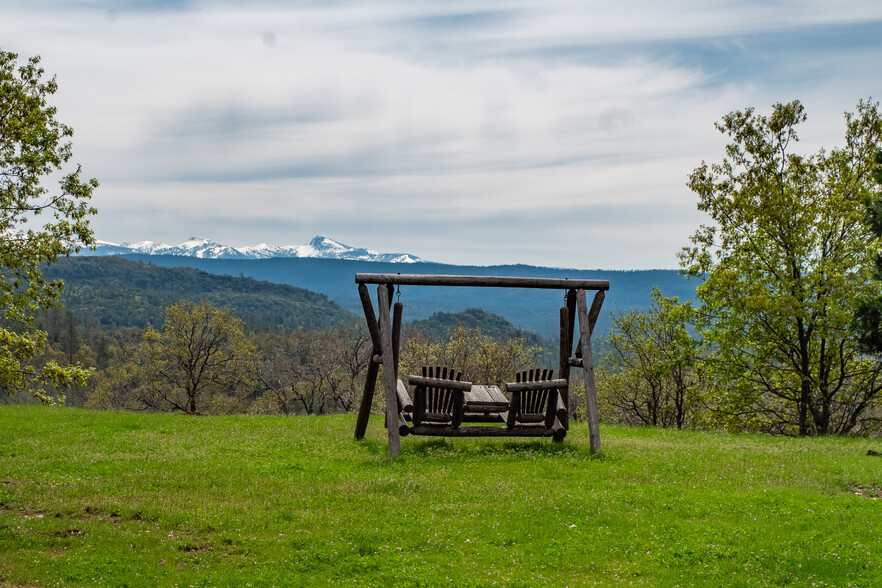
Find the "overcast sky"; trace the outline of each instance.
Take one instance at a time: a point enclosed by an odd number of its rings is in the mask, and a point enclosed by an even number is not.
[[[40,54],[47,72],[57,74],[59,118],[74,128],[74,160],[102,184],[94,195],[96,237],[113,242],[151,240],[175,244],[195,235],[231,245],[303,244],[317,234],[384,252],[407,252],[435,261],[469,264],[519,263],[588,269],[675,268],[676,254],[703,218],[684,182],[701,160],[719,161],[725,141],[712,125],[728,112],[750,106],[767,113],[773,103],[801,99],[810,117],[800,133],[802,151],[842,144],[844,110],[853,110],[860,98],[882,98],[882,3],[878,0],[803,1],[719,0],[374,1],[345,0],[226,2],[213,0],[103,1],[1,0],[0,48],[24,57]]]

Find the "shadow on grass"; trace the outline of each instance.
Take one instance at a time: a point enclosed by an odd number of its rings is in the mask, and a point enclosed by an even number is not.
[[[523,459],[550,457],[608,462],[616,459],[604,453],[592,454],[586,443],[557,443],[548,438],[519,438],[511,439],[489,438],[466,438],[424,437],[407,436],[401,438],[401,457],[405,459],[411,458],[422,459],[430,458],[436,459],[472,457],[509,457]],[[355,442],[360,449],[371,456],[388,456],[388,446],[385,440],[363,439]]]
[[[508,456],[524,458],[533,458],[546,456],[598,460],[606,460],[603,454],[592,454],[585,448],[564,443],[555,443],[548,440],[511,441],[465,440],[430,439],[426,440],[408,440],[402,442],[402,457],[453,457]]]
[[[355,442],[357,446],[368,451],[372,455],[378,455],[382,453],[388,454],[388,448],[386,443],[384,442],[367,439],[356,440]]]

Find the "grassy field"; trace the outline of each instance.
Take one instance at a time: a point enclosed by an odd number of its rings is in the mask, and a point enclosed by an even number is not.
[[[636,585],[659,586],[882,586],[882,456],[866,455],[869,448],[882,454],[882,439],[793,439],[612,427],[601,428],[605,451],[597,457],[589,454],[586,428],[576,425],[562,445],[543,441],[402,439],[403,458],[390,464],[380,419],[372,420],[367,441],[353,442],[354,417],[189,417],[180,415],[130,414],[38,407],[0,406],[0,586],[533,586]]]

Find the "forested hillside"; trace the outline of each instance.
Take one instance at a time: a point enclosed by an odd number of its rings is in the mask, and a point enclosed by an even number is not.
[[[490,313],[478,308],[470,308],[457,313],[436,312],[427,319],[414,321],[408,325],[408,332],[418,331],[431,338],[440,339],[448,337],[452,331],[458,327],[464,327],[468,329],[478,329],[485,335],[495,340],[501,340],[511,338],[520,338],[532,345],[549,345],[548,341],[542,339],[533,332],[518,328],[501,316]]]
[[[158,327],[164,319],[164,309],[180,300],[203,301],[228,309],[252,328],[326,329],[353,319],[354,315],[323,295],[300,288],[243,277],[210,274],[199,270],[183,267],[169,268],[116,257],[80,257],[60,260],[43,271],[47,279],[61,279],[66,283],[62,303],[85,325],[96,323],[108,327],[145,327],[149,324]]]
[[[522,265],[488,266],[464,266],[429,263],[402,264],[340,260],[309,259],[226,260],[186,257],[137,255],[128,258],[168,267],[187,266],[215,274],[237,276],[242,275],[273,282],[288,284],[324,294],[342,306],[360,315],[361,308],[354,279],[355,273],[400,273],[525,276],[578,279],[609,279],[610,287],[597,328],[600,333],[606,332],[610,325],[609,312],[615,308],[644,310],[648,307],[653,286],[658,286],[665,295],[690,300],[694,299],[696,281],[685,280],[677,270],[639,270],[629,271],[568,269]],[[562,303],[563,291],[490,288],[409,287],[401,287],[401,300],[404,304],[404,322],[426,319],[436,312],[459,312],[469,308],[479,308],[503,317],[517,327],[527,329],[544,336],[556,336],[558,328],[558,310]]]

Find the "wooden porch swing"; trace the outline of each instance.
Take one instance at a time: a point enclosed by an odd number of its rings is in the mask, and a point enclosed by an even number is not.
[[[400,456],[400,437],[408,435],[451,436],[537,436],[562,441],[569,427],[569,388],[571,367],[581,367],[585,379],[587,416],[591,451],[595,453],[601,450],[593,359],[590,339],[609,286],[608,281],[518,277],[359,273],[355,276],[373,346],[355,431],[355,440],[363,439],[366,431],[381,363],[387,367],[383,371],[389,451],[391,458]],[[558,377],[554,378],[551,370],[533,369],[518,373],[514,382],[504,384],[508,397],[495,385],[462,381],[462,374],[445,366],[423,366],[422,373],[407,376],[407,386],[398,375],[403,304],[391,304],[395,287],[402,285],[561,289],[566,291],[566,305],[560,309],[560,364]],[[377,284],[378,310],[375,314],[367,284]],[[578,315],[579,343],[573,353],[575,320]],[[589,310],[586,293],[596,291]]]

